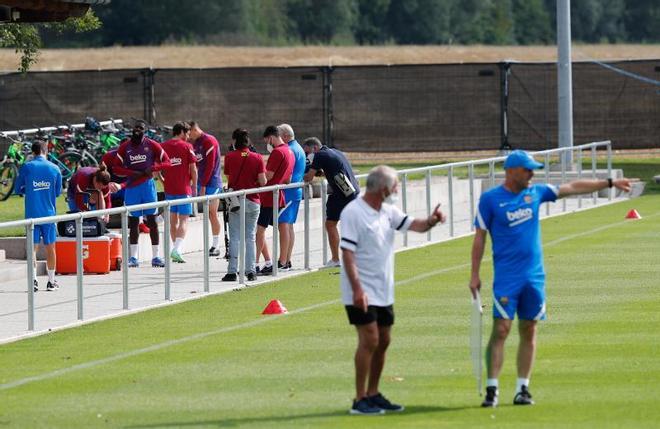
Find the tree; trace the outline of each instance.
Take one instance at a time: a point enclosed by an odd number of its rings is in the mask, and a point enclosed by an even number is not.
[[[360,45],[369,44],[377,44],[382,43],[388,40],[390,36],[386,28],[387,14],[391,0],[358,0],[358,16],[353,30],[355,38]]]
[[[353,0],[289,0],[286,7],[287,13],[299,36],[302,41],[308,43],[331,43],[336,36],[345,33],[349,33],[354,26],[353,23],[357,15],[357,3]]]
[[[513,0],[513,12],[514,26],[513,30],[516,43],[523,45],[552,43],[554,38],[552,29],[550,25],[550,18],[542,0]]]
[[[33,64],[37,62],[38,58],[38,53],[42,43],[40,33],[40,29],[48,29],[59,34],[66,31],[83,32],[91,31],[100,27],[100,22],[91,9],[84,16],[77,18],[70,18],[63,22],[59,23],[31,24],[16,23],[0,24],[0,47],[7,48],[14,48],[16,52],[21,54],[21,59],[19,70],[23,72],[27,72]]]
[[[395,41],[400,44],[437,44],[446,43],[450,38],[449,24],[450,20],[451,0],[392,0],[388,13],[388,28]]]

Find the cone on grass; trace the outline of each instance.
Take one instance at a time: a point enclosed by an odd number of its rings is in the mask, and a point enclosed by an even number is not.
[[[269,303],[262,312],[262,315],[267,315],[284,314],[289,312],[279,300],[271,300]]]
[[[642,217],[637,210],[633,209],[631,209],[627,214],[625,217],[627,219],[642,219]]]

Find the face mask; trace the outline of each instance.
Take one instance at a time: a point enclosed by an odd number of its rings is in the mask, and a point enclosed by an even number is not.
[[[307,155],[307,159],[310,164],[313,163],[314,155],[314,153],[310,153]]]
[[[145,132],[137,130],[133,130],[131,140],[132,138],[133,143],[135,143],[136,144],[141,142]]]
[[[393,205],[397,203],[399,199],[397,193],[391,193],[385,197],[383,202],[388,204]]]
[[[269,144],[268,142],[266,147],[268,152],[270,153],[272,152],[274,148],[273,147],[270,143]]]

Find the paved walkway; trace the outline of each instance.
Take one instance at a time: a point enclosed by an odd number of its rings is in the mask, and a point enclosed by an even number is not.
[[[60,290],[55,292],[45,292],[46,277],[39,277],[40,291],[35,294],[35,329],[34,333],[28,332],[26,279],[10,280],[0,285],[0,343],[11,341],[22,337],[65,327],[100,318],[113,317],[128,313],[123,309],[122,272],[112,272],[106,275],[85,275],[84,280],[84,322],[77,321],[77,298],[76,276],[58,276]],[[164,292],[164,269],[158,269],[145,265],[129,270],[129,311],[138,311],[166,304]],[[171,270],[171,302],[206,296],[203,287],[203,253],[198,251],[185,254],[186,264],[173,264]],[[454,236],[469,234],[471,222],[468,195],[460,193],[454,199]],[[226,271],[227,265],[224,259],[212,257],[210,267],[210,293],[220,293],[243,287],[236,282],[227,283],[219,281]],[[310,233],[310,265],[313,270],[322,266],[322,239],[321,220],[318,216],[311,220],[312,226]],[[292,262],[294,270],[281,274],[276,278],[283,278],[304,273],[303,235],[298,234]],[[436,242],[450,239],[450,227],[446,224],[433,229],[430,240]],[[425,216],[425,201],[413,201],[409,198],[409,214],[416,216]],[[408,247],[423,244],[429,240],[426,234],[408,233]],[[439,195],[446,213],[449,204],[435,188],[436,180],[441,183],[443,178],[434,178],[434,195]],[[408,186],[409,193],[416,190],[423,194],[423,183],[410,182]],[[563,202],[550,204],[552,214],[562,213]],[[566,200],[566,207],[568,211],[577,209],[577,199]],[[273,277],[260,277],[257,282],[250,282],[251,286],[273,281]],[[592,198],[583,198],[582,203],[583,208],[593,207]],[[403,247],[403,235],[399,234],[395,243],[398,249]],[[599,199],[598,204],[606,203],[608,199]],[[313,200],[312,204],[320,205],[319,200]],[[546,217],[546,211],[542,207],[542,214]],[[302,222],[302,210],[298,222]],[[186,240],[197,240],[190,236]]]

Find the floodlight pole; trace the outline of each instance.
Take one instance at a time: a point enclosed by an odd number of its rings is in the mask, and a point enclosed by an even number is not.
[[[571,43],[571,31],[570,0],[557,0],[557,35],[558,57],[558,137],[560,148],[573,147],[573,117],[572,84]],[[567,150],[562,153],[563,160],[566,166],[572,166],[572,150]]]

